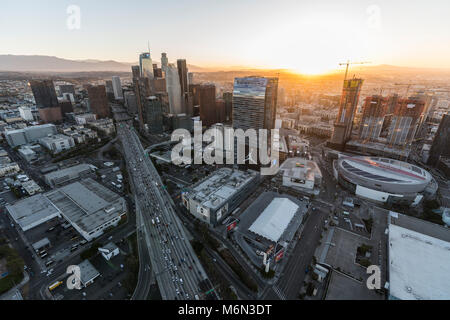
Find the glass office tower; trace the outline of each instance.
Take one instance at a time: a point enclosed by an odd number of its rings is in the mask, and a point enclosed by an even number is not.
[[[250,77],[235,79],[233,95],[233,125],[234,129],[243,129],[244,131],[248,129],[253,129],[257,130],[262,129],[274,129],[275,125],[277,101],[278,83],[278,78]]]
[[[150,79],[152,79],[154,78],[153,69],[153,64],[150,53],[148,52],[144,53],[142,53],[139,60],[140,64],[141,77],[146,77]]]

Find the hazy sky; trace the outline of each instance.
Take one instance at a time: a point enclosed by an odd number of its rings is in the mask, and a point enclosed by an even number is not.
[[[163,0],[159,1],[145,0],[0,0],[0,54],[34,54],[49,55],[72,59],[95,59],[131,62],[137,61],[137,54],[146,49],[149,40],[153,58],[159,61],[161,52],[167,52],[170,61],[186,57],[188,63],[203,66],[242,66],[292,69],[300,72],[315,73],[336,68],[339,62],[349,59],[370,61],[376,64],[389,64],[420,67],[450,68],[450,0],[391,0],[387,1],[345,0],[310,1],[296,0]],[[67,7],[76,4],[81,10],[80,29],[70,30],[67,26]]]

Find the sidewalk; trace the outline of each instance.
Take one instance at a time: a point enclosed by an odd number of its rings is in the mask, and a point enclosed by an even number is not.
[[[14,298],[17,294],[17,291],[21,291],[20,290],[25,284],[29,282],[30,278],[27,272],[24,272],[24,277],[20,284],[16,285],[15,287],[11,289],[7,292],[0,296],[0,300],[16,300],[18,299]]]

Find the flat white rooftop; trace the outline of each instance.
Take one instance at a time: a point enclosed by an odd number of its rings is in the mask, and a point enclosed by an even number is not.
[[[277,242],[281,237],[286,229],[298,210],[299,206],[287,198],[275,198],[266,208],[248,230],[274,242]]]
[[[294,178],[307,180],[314,181],[316,177],[322,178],[322,174],[320,169],[317,164],[313,161],[302,158],[289,158],[281,165],[280,170],[283,171],[283,175]]]
[[[217,208],[230,198],[237,193],[255,178],[259,174],[255,171],[250,170],[246,171],[233,170],[229,168],[223,168],[216,171],[211,175],[195,185],[189,193],[189,197],[200,202],[204,207],[213,208]]]
[[[445,241],[391,224],[389,227],[389,261],[390,295],[395,298],[403,300],[450,300],[450,242]]]

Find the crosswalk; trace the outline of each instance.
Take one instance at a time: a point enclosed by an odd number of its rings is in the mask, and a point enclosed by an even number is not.
[[[272,287],[274,291],[281,300],[287,300],[286,296],[285,295],[278,287],[278,286],[275,285]]]

